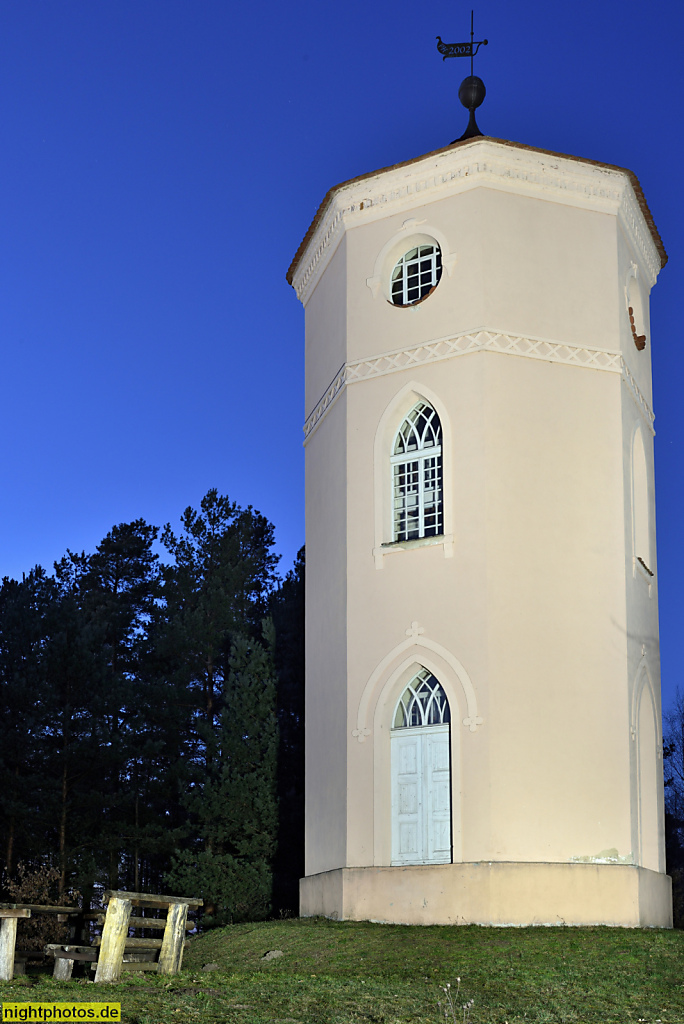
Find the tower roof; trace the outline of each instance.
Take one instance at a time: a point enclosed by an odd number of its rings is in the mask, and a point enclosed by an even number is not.
[[[319,225],[337,194],[344,189],[388,172],[405,168],[431,158],[438,157],[461,148],[477,146],[487,143],[510,147],[514,149],[570,161],[587,166],[625,174],[631,183],[639,207],[659,256],[661,268],[666,264],[668,257],[638,179],[634,173],[629,169],[603,162],[547,150],[515,142],[487,137],[480,137],[458,141],[440,149],[353,178],[334,186],[327,192],[316,213],[291,263],[286,275],[288,283],[292,284],[299,265]]]

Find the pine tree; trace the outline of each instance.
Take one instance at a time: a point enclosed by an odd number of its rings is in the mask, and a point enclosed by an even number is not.
[[[166,709],[167,719],[164,731],[168,764],[176,766],[180,797],[171,814],[169,824],[177,828],[185,821],[186,838],[177,855],[168,881],[184,892],[193,878],[208,898],[205,914],[207,921],[254,912],[270,903],[271,870],[269,865],[276,836],[267,829],[271,853],[257,856],[250,845],[245,851],[237,845],[237,835],[229,825],[231,801],[242,799],[227,784],[231,769],[231,740],[251,736],[241,716],[249,714],[247,704],[239,702],[233,689],[237,671],[248,682],[254,673],[265,687],[266,664],[274,687],[271,644],[266,654],[260,643],[260,623],[266,611],[275,576],[276,557],[272,552],[274,527],[252,507],[244,509],[210,489],[197,512],[189,507],[182,518],[183,534],[177,538],[167,525],[162,539],[175,561],[164,569],[163,603],[158,612],[154,633],[155,651],[161,680],[160,706]],[[261,776],[247,773],[244,784],[261,777],[266,791],[275,783],[275,751],[272,765],[267,757]],[[267,686],[261,710],[275,700]],[[275,710],[270,707],[271,724],[275,729]],[[233,711],[232,723],[227,718],[229,701]],[[211,824],[216,816],[218,835]]]
[[[44,720],[44,690],[40,662],[46,612],[51,603],[57,600],[57,587],[41,567],[36,567],[21,583],[5,577],[0,588],[0,831],[5,871],[11,876],[18,861],[33,858],[35,851],[44,849],[45,843],[38,816],[39,794],[45,768],[42,755],[42,740],[47,724]]]
[[[91,555],[70,555],[58,565],[58,575],[68,576],[104,659],[107,697],[100,723],[108,738],[100,753],[99,805],[100,825],[97,829],[99,876],[112,887],[141,887],[141,865],[144,860],[170,854],[174,842],[166,827],[157,792],[165,783],[158,776],[156,757],[160,745],[150,720],[150,690],[144,670],[149,654],[148,626],[161,590],[158,557],[152,549],[159,530],[140,519],[113,527]]]
[[[278,846],[274,867],[274,903],[276,910],[297,915],[299,903],[299,880],[304,874],[304,655],[305,550],[301,547],[292,569],[272,597],[271,610],[276,632],[275,662],[277,673],[277,715],[279,727],[278,784],[279,817]]]
[[[43,808],[47,827],[57,848],[62,888],[72,876],[87,897],[96,881],[118,888],[139,852],[139,838],[136,833],[136,767],[145,754],[143,696],[138,684],[140,655],[157,591],[157,556],[151,551],[157,530],[139,520],[113,527],[92,555],[68,553],[54,568],[58,595],[45,618],[41,660],[45,691],[46,727],[43,742],[46,761]]]
[[[59,580],[58,597],[49,606],[45,615],[39,665],[42,682],[42,728],[41,746],[44,768],[40,793],[40,814],[47,840],[46,849],[56,852],[60,892],[64,892],[73,876],[92,872],[101,820],[100,786],[102,778],[102,757],[110,737],[106,725],[108,698],[104,657],[98,642],[98,635],[81,606],[69,575],[63,574]]]
[[[206,902],[204,927],[241,919],[266,917],[271,908],[272,892],[272,864],[277,838],[277,765],[278,731],[276,715],[276,679],[273,661],[274,631],[271,621],[264,622],[264,644],[239,635],[234,641],[228,661],[221,712],[214,729],[204,728],[207,774],[192,785],[185,800],[194,838],[174,859],[169,881],[178,891],[202,896]]]

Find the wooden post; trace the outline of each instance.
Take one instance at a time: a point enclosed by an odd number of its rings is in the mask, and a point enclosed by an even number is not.
[[[17,924],[18,918],[27,918],[31,916],[31,911],[27,909],[1,909],[0,914],[0,981],[7,981],[12,980],[14,973],[14,959],[16,942]]]
[[[108,903],[95,978],[95,982],[113,982],[119,979],[122,967],[122,960],[128,932],[132,905],[131,900],[111,897]]]
[[[187,904],[173,903],[168,906],[166,927],[164,932],[157,973],[168,975],[178,974],[181,968],[188,909]]]
[[[71,979],[74,964],[74,960],[65,958],[57,957],[55,959],[53,973],[53,978],[57,980],[62,980],[66,981]]]
[[[17,924],[17,917],[7,917],[0,920],[0,981],[7,981],[12,980],[14,973],[14,956],[16,940]]]

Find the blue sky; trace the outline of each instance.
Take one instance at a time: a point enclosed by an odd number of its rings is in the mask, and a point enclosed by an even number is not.
[[[440,60],[434,36],[457,42],[468,38],[470,5],[438,0],[420,5],[402,0],[238,4],[212,0],[2,0],[0,15],[0,575],[19,576],[37,562],[48,566],[68,548],[91,550],[113,524],[141,516],[154,524],[173,523],[212,486],[272,519],[285,571],[303,540],[303,312],[285,279],[285,271],[324,193],[334,183],[445,145],[462,133],[466,120],[456,94],[468,62]],[[534,0],[483,0],[476,9],[476,37],[491,40],[475,63],[489,90],[477,119],[485,134],[630,167],[641,182],[670,257],[651,298],[656,425],[658,542],[663,681],[666,698],[681,684],[684,556],[682,537],[684,355],[679,327],[684,264],[682,10],[677,4],[577,0],[571,7]]]

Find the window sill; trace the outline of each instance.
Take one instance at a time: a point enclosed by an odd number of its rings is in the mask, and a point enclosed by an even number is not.
[[[373,553],[377,569],[382,569],[385,556],[417,548],[432,547],[442,547],[444,551],[444,557],[449,558],[453,556],[453,545],[454,539],[453,534],[443,534],[404,541],[388,542],[374,548]]]

